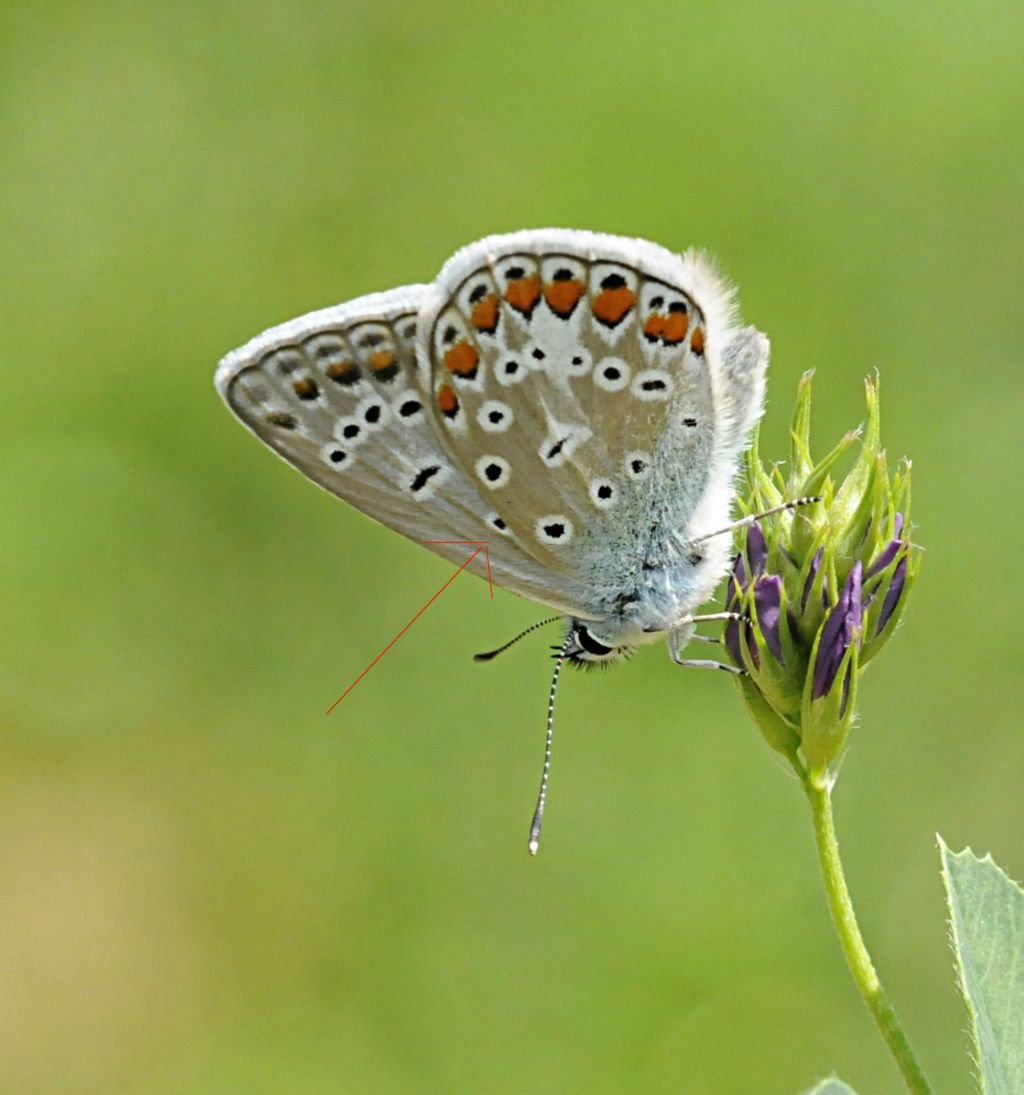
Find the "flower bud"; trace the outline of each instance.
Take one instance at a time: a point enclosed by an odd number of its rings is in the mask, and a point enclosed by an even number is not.
[[[761,463],[756,436],[747,460],[745,509],[756,515],[785,502],[815,496],[820,500],[758,518],[739,532],[727,607],[742,617],[727,624],[723,641],[733,663],[745,673],[736,679],[742,698],[769,743],[802,771],[832,779],[855,717],[859,675],[895,631],[919,568],[920,550],[909,540],[910,463],[904,462],[891,477],[881,442],[877,377],[866,380],[868,417],[863,429],[846,435],[821,461],[814,462],[810,449],[811,373],[801,379],[793,422],[788,478]],[[834,478],[839,461],[859,439],[861,448],[850,470],[838,483]]]
[[[822,770],[841,753],[854,714],[857,679],[856,673],[863,618],[862,591],[862,565],[858,562],[851,571],[836,603],[830,610],[817,636],[811,659],[811,669],[806,679],[801,708],[802,746],[805,761],[810,770]]]

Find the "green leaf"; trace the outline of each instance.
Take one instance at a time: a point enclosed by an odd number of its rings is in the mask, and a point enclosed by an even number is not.
[[[833,1077],[829,1077],[807,1091],[804,1095],[856,1095],[855,1090],[837,1078]]]
[[[947,891],[953,944],[958,964],[959,981],[969,1014],[976,1061],[985,1095],[1011,1095],[1024,1091],[1024,891],[997,866],[989,854],[979,860],[969,848],[953,854],[939,836],[944,880]]]

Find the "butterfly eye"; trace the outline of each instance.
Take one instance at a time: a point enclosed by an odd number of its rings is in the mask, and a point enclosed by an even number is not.
[[[585,626],[580,626],[577,630],[576,637],[579,644],[583,651],[595,657],[605,657],[612,653],[613,648],[602,643],[593,636]]]
[[[565,647],[566,657],[571,663],[584,668],[599,664],[608,665],[627,659],[633,652],[632,647],[620,645],[613,646],[594,635],[587,625],[577,622],[570,633]]]

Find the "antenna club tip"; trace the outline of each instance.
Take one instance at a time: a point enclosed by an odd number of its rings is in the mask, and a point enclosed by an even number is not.
[[[539,850],[539,840],[535,839],[531,839],[528,846],[530,855],[534,857],[536,856]]]

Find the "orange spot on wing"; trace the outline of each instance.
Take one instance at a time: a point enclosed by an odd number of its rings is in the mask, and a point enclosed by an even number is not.
[[[544,297],[551,310],[561,318],[566,318],[571,315],[579,300],[586,291],[583,283],[576,279],[551,281],[544,288]]]
[[[394,364],[395,358],[394,352],[390,350],[382,350],[375,352],[369,356],[368,361],[371,368],[375,371],[381,371],[389,368]]]
[[[611,326],[617,325],[634,306],[636,299],[635,293],[627,286],[603,290],[594,300],[593,305],[594,315],[602,322]]]
[[[672,312],[664,323],[662,338],[665,344],[674,345],[680,343],[685,339],[689,325],[689,315],[685,312]]]
[[[694,354],[703,356],[705,347],[705,337],[702,328],[696,328],[691,337],[691,348]]]
[[[445,353],[444,362],[449,371],[459,376],[470,377],[475,374],[479,361],[479,352],[469,341],[463,340],[454,345]]]
[[[493,333],[497,326],[499,315],[499,301],[496,293],[490,293],[474,304],[471,312],[470,321],[476,329],[486,333]]]
[[[297,396],[302,399],[310,399],[315,398],[318,394],[318,390],[314,381],[307,377],[294,381],[293,388]]]
[[[662,336],[666,326],[666,317],[658,313],[651,313],[645,324],[643,333],[651,340],[656,340]]]
[[[518,311],[527,316],[531,314],[541,296],[541,278],[536,275],[530,275],[509,282],[504,295],[507,302]]]
[[[344,383],[351,383],[359,378],[359,371],[357,366],[351,362],[334,362],[326,367],[325,372],[328,377],[333,380]]]
[[[457,412],[459,408],[459,401],[452,386],[448,384],[444,384],[439,389],[437,393],[437,403],[439,408],[443,414],[449,417],[453,417]]]

